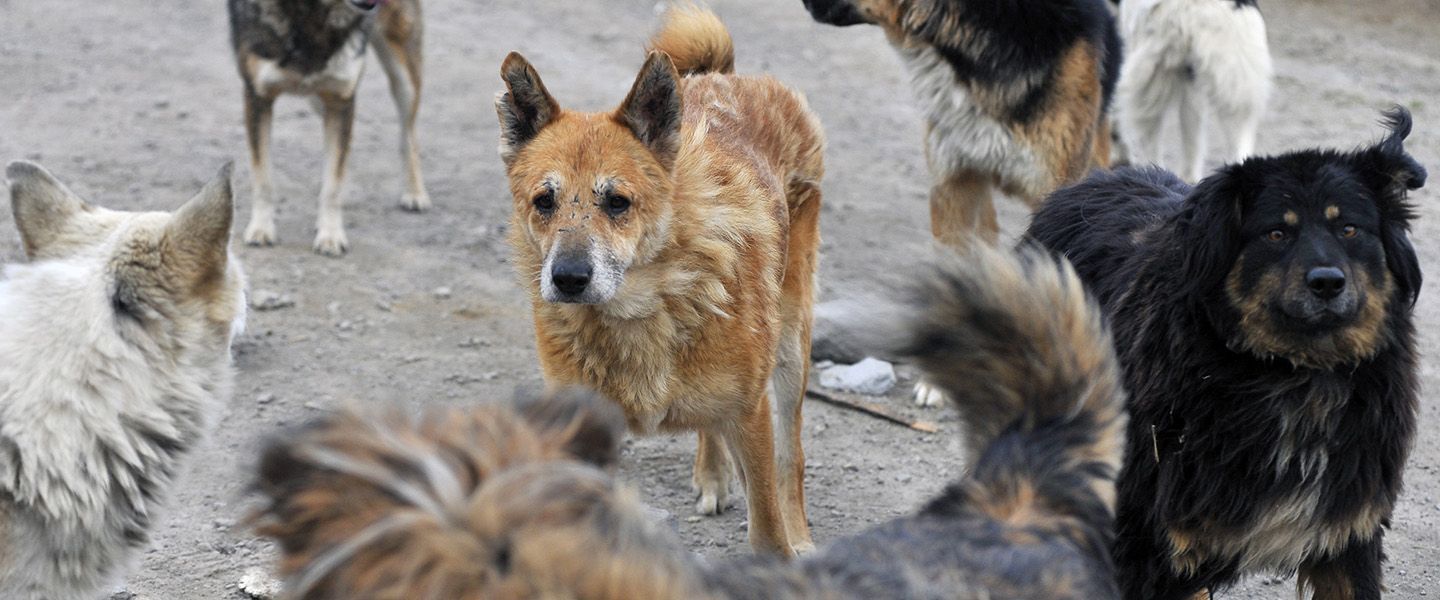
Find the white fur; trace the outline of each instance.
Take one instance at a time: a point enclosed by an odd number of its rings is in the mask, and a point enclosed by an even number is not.
[[[1259,123],[1272,89],[1273,68],[1267,42],[1265,22],[1256,7],[1237,8],[1231,0],[1126,0],[1121,3],[1120,18],[1126,56],[1117,87],[1116,99],[1119,130],[1135,164],[1161,163],[1160,136],[1165,117],[1172,111],[1179,113],[1182,155],[1178,170],[1193,183],[1204,175],[1206,117],[1212,113],[1229,144],[1226,150],[1229,159],[1241,160],[1253,153]]]
[[[124,224],[97,245],[68,258],[8,266],[0,283],[0,598],[11,600],[93,598],[123,569],[128,553],[144,540],[126,540],[125,529],[143,531],[177,468],[178,454],[157,443],[160,438],[193,448],[229,392],[231,377],[229,344],[245,313],[241,283],[230,301],[237,317],[229,335],[220,336],[197,319],[145,324],[116,314],[111,302],[114,286],[110,262],[126,237]],[[238,264],[231,260],[229,277],[240,278]]]

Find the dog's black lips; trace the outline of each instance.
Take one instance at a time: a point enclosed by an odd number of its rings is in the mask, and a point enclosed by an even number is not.
[[[351,5],[363,11],[369,12],[377,8],[384,0],[350,0]]]

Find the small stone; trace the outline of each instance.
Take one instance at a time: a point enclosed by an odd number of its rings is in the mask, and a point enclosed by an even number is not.
[[[288,295],[268,290],[256,290],[251,293],[249,303],[251,308],[260,312],[276,310],[295,306],[295,300]]]
[[[255,400],[256,403],[261,405],[273,403],[277,398],[275,394],[271,393],[262,393],[257,396]]]
[[[452,295],[452,290],[450,287],[442,286],[434,289],[432,293],[437,299],[449,299]]]
[[[251,598],[259,600],[272,600],[280,595],[282,588],[280,582],[258,567],[253,567],[246,570],[239,581],[239,589]]]
[[[686,517],[685,520],[688,523],[699,523],[702,519],[700,516],[692,515]]]
[[[867,395],[881,396],[893,388],[897,381],[893,364],[870,357],[852,365],[837,365],[820,372],[820,385],[827,388]]]

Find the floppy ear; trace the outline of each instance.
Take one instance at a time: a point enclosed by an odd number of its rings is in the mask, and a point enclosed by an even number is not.
[[[500,123],[501,139],[499,149],[503,161],[508,166],[522,147],[536,136],[542,129],[559,115],[561,109],[557,101],[550,95],[533,66],[519,53],[511,52],[502,63],[501,74],[508,90],[496,96],[495,104]]]
[[[1362,179],[1375,195],[1383,224],[1381,236],[1388,267],[1395,279],[1401,294],[1413,304],[1417,300],[1422,278],[1417,258],[1408,236],[1410,221],[1416,217],[1414,205],[1408,201],[1408,192],[1423,187],[1427,177],[1427,171],[1405,151],[1403,142],[1412,130],[1411,114],[1405,108],[1397,106],[1385,112],[1385,123],[1390,132],[1381,142],[1355,155],[1355,165]]]
[[[7,166],[6,175],[9,185],[13,214],[27,257],[34,259],[47,247],[63,236],[67,224],[72,217],[91,208],[40,165],[26,161],[14,161]]]
[[[1197,302],[1222,283],[1236,259],[1240,246],[1240,225],[1245,189],[1245,173],[1243,164],[1231,164],[1203,180],[1193,189],[1185,201],[1185,206],[1177,224],[1175,243],[1181,246],[1183,286],[1175,291],[1177,296]]]
[[[166,262],[197,281],[204,281],[223,275],[228,259],[229,243],[234,210],[231,183],[232,163],[226,163],[211,182],[177,211],[167,225],[164,234],[164,249]]]
[[[668,169],[672,166],[679,148],[682,102],[679,91],[679,75],[669,55],[662,52],[650,52],[635,81],[629,94],[616,112],[615,118],[631,130],[634,135],[649,148],[664,168]]]
[[[617,463],[626,425],[624,417],[616,405],[587,390],[572,388],[538,397],[520,395],[515,403],[517,412],[528,422],[537,428],[547,441],[559,441],[567,452],[578,459],[602,468],[608,468]]]

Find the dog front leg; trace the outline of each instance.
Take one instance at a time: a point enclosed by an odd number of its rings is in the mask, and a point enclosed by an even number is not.
[[[330,94],[322,95],[320,99],[323,115],[326,152],[326,162],[317,215],[317,234],[313,246],[315,251],[323,255],[338,257],[344,255],[348,249],[348,241],[344,230],[342,189],[355,112],[355,100],[353,93],[348,95]]]
[[[932,234],[940,242],[950,246],[962,249],[976,238],[992,244],[997,241],[999,230],[997,215],[992,196],[992,176],[969,170],[955,172],[940,173],[930,194],[930,207]]]
[[[251,194],[251,217],[244,234],[246,244],[268,246],[276,243],[275,206],[269,157],[270,135],[275,96],[261,96],[248,83],[245,87],[244,106],[246,131],[250,160],[252,189]]]
[[[756,402],[747,408],[747,412],[738,424],[728,424],[723,433],[727,445],[739,464],[746,492],[749,541],[754,549],[790,558],[795,554],[787,539],[777,493],[774,446],[770,409],[768,397],[761,391]]]
[[[1382,533],[1378,531],[1370,540],[1352,543],[1335,556],[1301,565],[1297,582],[1298,596],[1303,598],[1307,587],[1312,590],[1314,600],[1379,600],[1381,596],[1381,566],[1384,559],[1381,541]]]
[[[728,498],[732,465],[730,457],[723,438],[719,435],[701,430],[698,434],[698,439],[692,481],[697,497],[695,508],[696,513],[702,515],[716,515],[724,510]]]
[[[386,74],[401,126],[400,152],[405,171],[406,189],[400,203],[403,209],[417,212],[429,209],[432,205],[422,177],[415,124],[420,100],[423,62],[422,45],[422,26],[418,14],[407,16],[396,14],[384,22],[381,39],[374,44],[377,57]]]

